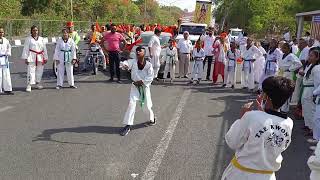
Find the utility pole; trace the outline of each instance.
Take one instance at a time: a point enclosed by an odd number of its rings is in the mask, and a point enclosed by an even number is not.
[[[71,8],[70,6],[71,12],[71,21],[73,21],[73,0],[71,0],[70,4],[71,2]]]
[[[144,0],[144,24],[146,24],[147,12],[147,0]]]

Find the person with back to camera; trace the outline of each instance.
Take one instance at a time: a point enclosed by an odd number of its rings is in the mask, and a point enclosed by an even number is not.
[[[254,102],[251,102],[244,105],[241,114],[241,118],[234,122],[225,136],[225,139],[228,146],[235,151],[234,157],[229,165],[223,173],[222,180],[276,180],[275,172],[276,172],[280,169],[283,158],[281,154],[283,152],[287,149],[291,142],[291,138],[293,125],[293,121],[288,117],[286,113],[281,113],[280,110],[281,106],[290,98],[294,90],[294,84],[292,80],[280,76],[276,77],[268,77],[262,84],[263,94],[256,99],[255,103],[259,110],[252,110]]]

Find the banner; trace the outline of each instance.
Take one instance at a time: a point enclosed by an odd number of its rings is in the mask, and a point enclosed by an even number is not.
[[[212,16],[212,2],[210,1],[197,1],[196,4],[194,19],[194,22],[197,23],[206,24],[210,25],[211,24]]]

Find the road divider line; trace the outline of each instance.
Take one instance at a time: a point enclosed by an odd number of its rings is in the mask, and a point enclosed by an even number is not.
[[[89,79],[90,77],[91,76],[86,76],[81,78],[80,77],[79,81],[84,81]]]
[[[7,107],[0,108],[0,112],[3,112],[8,110],[14,108],[13,106],[5,106]]]
[[[152,180],[155,178],[162,161],[163,158],[166,152],[173,135],[177,125],[180,119],[185,106],[189,97],[191,93],[191,90],[185,90],[176,109],[173,117],[170,122],[168,127],[165,133],[157,147],[155,152],[146,169],[141,179],[144,180]]]

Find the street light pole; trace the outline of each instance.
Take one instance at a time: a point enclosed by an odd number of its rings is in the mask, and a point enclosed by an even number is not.
[[[147,8],[147,0],[144,0],[144,24],[146,24]]]
[[[71,8],[70,6],[71,12],[71,19],[73,22],[73,0],[71,0],[70,4],[71,2]]]

